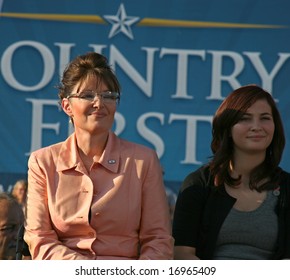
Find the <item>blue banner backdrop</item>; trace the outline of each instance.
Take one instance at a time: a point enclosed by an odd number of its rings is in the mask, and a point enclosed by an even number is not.
[[[290,124],[289,120],[290,68],[290,25],[289,18],[290,2],[279,0],[258,0],[254,1],[236,0],[151,0],[143,1],[127,0],[121,1],[25,0],[0,0],[0,103],[1,111],[0,134],[0,188],[7,190],[17,179],[26,177],[28,157],[31,151],[65,139],[72,131],[66,116],[59,108],[56,86],[66,64],[75,56],[90,51],[99,52],[107,56],[122,85],[122,98],[113,128],[119,136],[151,147],[156,150],[165,171],[164,178],[167,184],[176,189],[187,174],[207,161],[211,155],[210,145],[212,116],[224,97],[239,86],[252,83],[260,85],[272,93],[276,100],[284,121],[287,140],[286,150],[281,165],[290,172],[289,151]]]

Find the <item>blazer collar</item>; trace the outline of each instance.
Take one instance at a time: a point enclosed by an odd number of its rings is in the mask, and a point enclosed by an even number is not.
[[[62,144],[60,150],[57,163],[57,171],[59,172],[70,169],[79,167],[81,160],[78,153],[76,137],[75,133],[74,133],[66,139]],[[108,140],[102,155],[99,161],[99,163],[109,170],[114,173],[118,172],[120,161],[120,153],[121,145],[120,140],[111,130],[109,133]]]
[[[110,131],[107,143],[102,155],[99,161],[99,163],[109,170],[115,173],[118,172],[120,163],[120,159],[121,145],[120,140],[114,133]]]

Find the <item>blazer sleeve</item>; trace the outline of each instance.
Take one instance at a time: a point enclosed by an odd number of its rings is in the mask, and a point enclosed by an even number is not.
[[[27,208],[24,241],[25,240],[29,247],[29,250],[33,259],[43,260],[46,259],[55,259],[57,260],[64,259],[68,260],[87,259],[86,257],[72,250],[65,246],[59,241],[56,233],[52,227],[48,205],[47,186],[48,174],[44,167],[39,162],[36,151],[31,154],[28,163],[28,187]],[[46,153],[41,155],[44,156],[50,156]]]
[[[142,173],[143,186],[142,187],[142,211],[139,236],[140,240],[140,255],[139,259],[146,260],[152,259],[153,260],[169,260],[173,259],[173,239],[171,233],[171,223],[169,209],[165,189],[163,182],[163,176],[160,164],[156,154],[154,151],[149,151],[146,156],[150,158],[146,163],[143,161],[142,166],[137,167]]]

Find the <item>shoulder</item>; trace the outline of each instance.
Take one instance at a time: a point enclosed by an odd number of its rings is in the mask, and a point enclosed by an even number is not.
[[[290,206],[290,173],[285,171],[281,169],[281,171],[279,175],[279,193],[282,195],[279,195],[280,205],[280,207],[285,208],[289,208]]]
[[[212,186],[210,178],[209,166],[205,165],[193,172],[187,175],[182,184],[178,194],[178,205],[183,205],[186,209],[201,207],[205,202],[211,192]]]
[[[120,138],[119,137],[121,152],[126,153],[127,153],[137,156],[135,157],[142,155],[142,157],[155,157],[156,153],[155,150],[144,145],[133,142]]]
[[[290,177],[290,173],[286,171],[283,169],[281,169],[281,175],[289,178]]]
[[[48,146],[41,148],[32,152],[30,156],[36,156],[47,155],[47,154],[52,152],[53,151],[59,151],[61,147],[63,142],[61,142]]]
[[[183,191],[187,189],[187,188],[191,188],[199,186],[199,187],[206,188],[206,187],[211,185],[212,181],[208,165],[203,165],[205,166],[202,166],[196,170],[187,175],[184,180],[182,186],[181,191]]]
[[[286,185],[290,186],[290,173],[282,169],[280,169],[279,180],[280,185]]]
[[[203,201],[204,198],[208,197],[208,196],[213,185],[208,165],[204,165],[188,175],[187,175],[182,184],[179,192],[179,196],[185,198],[183,199],[195,198],[195,200],[198,200]]]
[[[29,157],[29,164],[33,163],[34,162],[39,162],[43,161],[43,162],[47,161],[51,161],[51,156],[52,158],[56,157],[59,153],[63,142],[60,142],[55,144],[41,148],[32,152]],[[54,156],[55,154],[56,156]]]

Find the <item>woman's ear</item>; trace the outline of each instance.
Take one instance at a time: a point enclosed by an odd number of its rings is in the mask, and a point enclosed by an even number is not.
[[[71,108],[71,104],[67,98],[63,98],[61,102],[61,105],[63,110],[68,116],[72,118],[73,116],[72,110]]]

